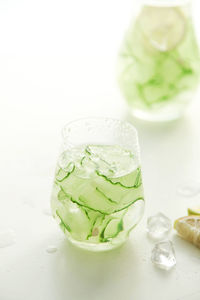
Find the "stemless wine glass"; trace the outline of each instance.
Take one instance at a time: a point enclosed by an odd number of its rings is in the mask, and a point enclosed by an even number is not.
[[[144,201],[140,162],[138,141],[136,129],[129,123],[114,119],[106,118],[88,118],[74,121],[66,125],[62,131],[63,139],[62,150],[57,163],[51,200],[51,204],[54,217],[69,240],[74,244],[82,248],[95,251],[100,251],[114,248],[122,244],[127,238],[131,230],[135,227],[142,217],[144,209]]]

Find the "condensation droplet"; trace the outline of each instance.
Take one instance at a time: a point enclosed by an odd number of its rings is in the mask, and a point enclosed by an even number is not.
[[[12,245],[15,244],[16,240],[15,233],[13,230],[8,229],[6,230],[0,231],[0,248],[4,248]]]
[[[47,247],[46,250],[48,253],[55,253],[57,251],[57,247],[51,245]]]

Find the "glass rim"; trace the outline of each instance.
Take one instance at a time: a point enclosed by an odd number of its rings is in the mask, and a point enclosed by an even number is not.
[[[71,125],[81,122],[88,121],[100,121],[104,122],[109,120],[117,122],[120,124],[124,124],[132,130],[136,136],[136,138],[138,138],[138,134],[137,130],[133,124],[128,121],[119,119],[118,118],[108,117],[83,117],[75,119],[71,121],[70,121],[63,126],[61,130],[61,134],[63,139],[67,138],[66,137],[66,133],[65,132],[68,127],[69,129]]]

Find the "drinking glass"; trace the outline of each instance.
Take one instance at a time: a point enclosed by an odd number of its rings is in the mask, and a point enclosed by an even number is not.
[[[141,0],[142,5],[139,8],[127,33],[120,51],[119,60],[119,82],[121,90],[128,103],[131,113],[135,116],[139,118],[151,121],[164,121],[176,119],[182,115],[194,96],[194,92],[199,82],[200,66],[200,56],[192,18],[190,0]]]
[[[61,152],[58,159],[51,199],[52,212],[60,227],[70,241],[79,247],[94,251],[108,250],[116,247],[125,242],[130,232],[138,223],[143,215],[144,207],[144,201],[139,152],[138,139],[136,130],[130,123],[108,118],[88,118],[74,121],[66,125],[62,131],[63,142]]]

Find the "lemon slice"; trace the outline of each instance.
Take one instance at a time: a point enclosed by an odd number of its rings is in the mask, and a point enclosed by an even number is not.
[[[174,224],[174,228],[176,229],[178,233],[181,237],[197,246],[199,249],[200,247],[200,216],[196,216],[192,215],[190,216],[188,216],[177,219]]]
[[[137,20],[139,26],[146,40],[150,46],[162,52],[166,52],[171,50],[175,48],[181,42],[184,37],[186,30],[186,19],[184,15],[178,7],[162,7],[144,6]]]
[[[194,207],[192,208],[188,208],[188,215],[199,215],[200,217],[200,207]]]

